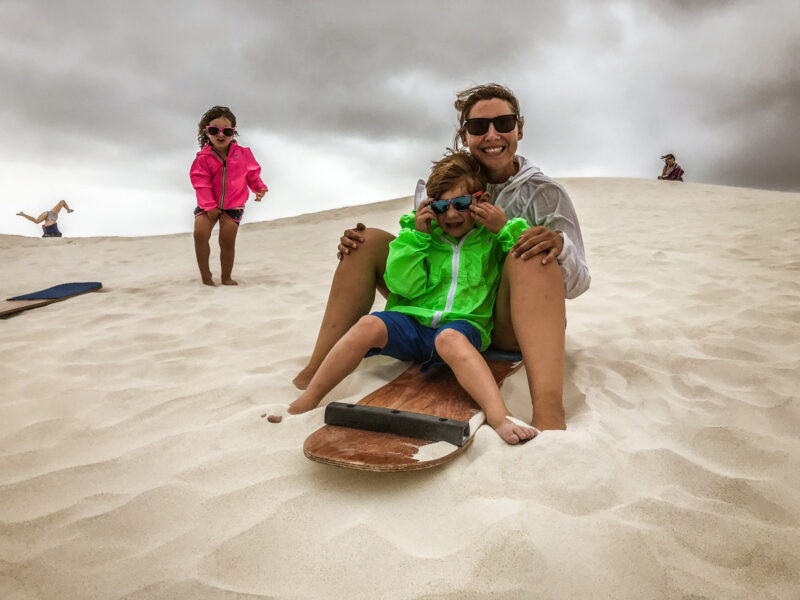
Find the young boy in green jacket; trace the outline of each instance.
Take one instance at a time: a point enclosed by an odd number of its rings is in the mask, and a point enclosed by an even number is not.
[[[390,245],[384,280],[390,291],[385,310],[362,317],[333,347],[302,395],[289,406],[290,415],[314,409],[326,394],[356,368],[364,356],[382,354],[405,360],[424,360],[421,371],[443,362],[450,366],[461,385],[481,407],[489,424],[509,445],[535,437],[537,430],[511,417],[488,366],[480,354],[489,345],[492,326],[492,312],[504,257],[528,226],[524,219],[508,219],[502,209],[489,203],[485,189],[486,177],[477,161],[467,152],[450,153],[434,164],[426,189],[429,198],[416,211],[401,217],[401,232]]]

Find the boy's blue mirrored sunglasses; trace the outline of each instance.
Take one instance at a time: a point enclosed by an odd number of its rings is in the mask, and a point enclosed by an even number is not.
[[[447,212],[451,204],[452,204],[456,211],[463,211],[468,210],[473,198],[480,196],[484,192],[480,191],[470,195],[466,195],[452,199],[442,200],[434,200],[430,205],[435,214],[443,214]]]

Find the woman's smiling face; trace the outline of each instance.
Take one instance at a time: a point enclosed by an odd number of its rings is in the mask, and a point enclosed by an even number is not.
[[[514,162],[518,142],[522,137],[521,127],[519,123],[508,133],[498,133],[492,123],[484,135],[471,135],[466,129],[462,135],[462,143],[468,147],[470,152],[487,170],[490,182],[499,183],[504,181],[517,172],[517,167]],[[509,102],[499,98],[478,101],[470,111],[467,118],[492,118],[515,113]]]

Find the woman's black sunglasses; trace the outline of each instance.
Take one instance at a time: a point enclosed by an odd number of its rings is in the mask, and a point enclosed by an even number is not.
[[[222,128],[217,127],[213,126],[208,126],[204,129],[211,135],[217,135],[221,131],[224,136],[229,137],[233,136],[235,132],[235,128],[228,127]]]
[[[472,135],[484,135],[488,130],[490,123],[494,125],[495,130],[499,133],[507,133],[513,130],[517,123],[518,116],[514,114],[509,114],[491,118],[474,118],[466,120],[465,125],[467,132]]]

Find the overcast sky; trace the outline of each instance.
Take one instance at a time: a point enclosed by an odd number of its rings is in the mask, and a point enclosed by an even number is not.
[[[408,195],[452,140],[456,124],[454,93],[475,83],[500,82],[518,94],[526,122],[519,151],[554,177],[595,176],[654,177],[661,172],[661,155],[672,151],[692,181],[800,192],[800,4],[796,1],[724,1],[602,2],[594,0],[506,2],[382,1],[83,2],[59,0],[50,2],[0,2],[0,105],[5,143],[0,146],[3,191],[0,197],[0,233],[41,235],[39,228],[14,214],[20,210],[37,215],[65,197],[77,211],[59,220],[65,235],[140,235],[190,231],[195,200],[187,172],[196,152],[197,121],[212,104],[228,105],[237,116],[241,145],[252,147],[270,191],[261,205],[249,201],[245,221],[255,221]]]

